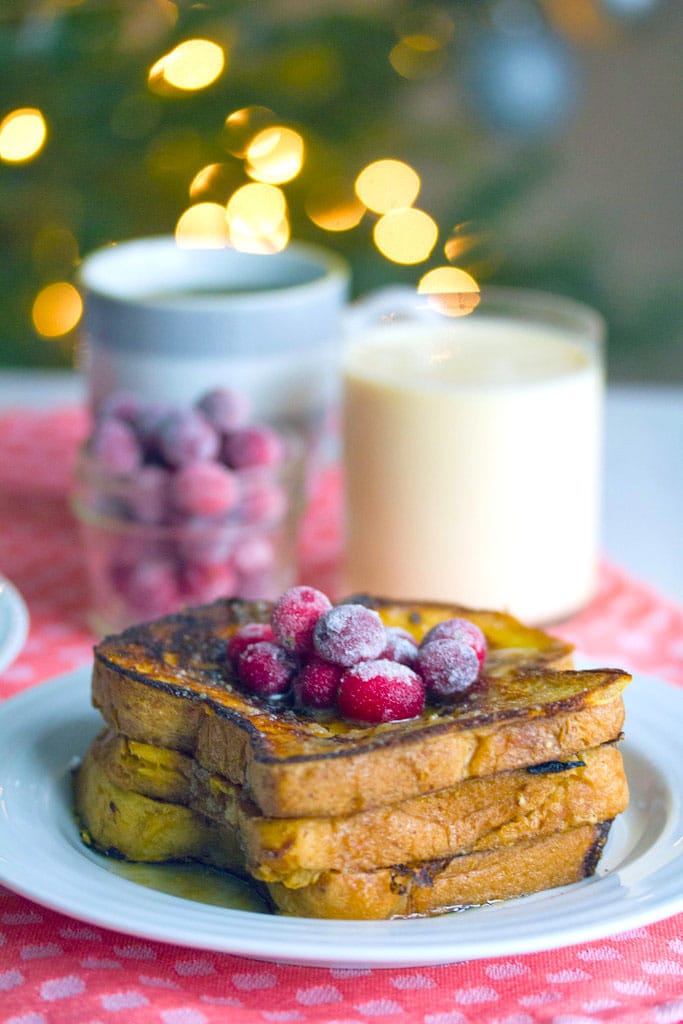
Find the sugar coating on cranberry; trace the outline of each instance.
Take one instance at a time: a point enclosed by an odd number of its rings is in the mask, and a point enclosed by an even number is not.
[[[143,453],[134,431],[130,424],[120,419],[110,416],[101,419],[95,426],[89,445],[90,453],[102,471],[116,475],[125,475],[137,469],[142,463]]]
[[[249,416],[249,399],[245,394],[224,388],[218,388],[207,392],[197,401],[197,407],[220,433],[226,433],[241,427],[245,424]]]
[[[319,709],[329,709],[335,707],[340,683],[345,670],[340,666],[334,665],[314,655],[300,671],[294,682],[294,689],[297,699],[302,705]]]
[[[425,645],[420,646],[416,663],[416,668],[423,680],[428,693],[436,699],[441,699],[465,694],[476,681],[479,673],[479,662],[476,652],[468,643],[454,638],[435,639]]]
[[[415,662],[418,652],[418,646],[413,636],[406,630],[401,627],[390,627],[385,627],[386,644],[381,656],[387,659],[410,666]]]
[[[331,608],[321,616],[316,623],[313,638],[315,650],[323,659],[348,668],[362,661],[378,658],[384,650],[386,642],[385,628],[378,613],[360,604],[342,604]]]
[[[290,687],[297,668],[296,662],[282,647],[268,640],[262,640],[248,646],[240,656],[237,665],[238,676],[241,683],[247,690],[262,696],[272,696],[286,692]]]
[[[284,458],[285,448],[282,437],[273,429],[264,425],[243,428],[227,434],[223,443],[222,455],[225,462],[233,468],[240,469],[259,466],[275,466]]]
[[[345,718],[366,723],[379,723],[414,718],[423,711],[425,703],[425,686],[419,675],[407,666],[385,659],[364,661],[347,670],[342,677],[337,698],[340,712]]]
[[[158,448],[164,460],[172,467],[179,467],[198,460],[211,460],[219,454],[219,438],[217,432],[206,417],[199,410],[187,409],[178,409],[170,412],[161,421],[158,426],[157,437]]]
[[[172,475],[171,486],[171,499],[175,508],[184,514],[212,517],[226,515],[236,504],[239,497],[239,486],[235,475],[226,467],[216,462],[208,461],[193,461],[182,466]]]
[[[226,652],[228,658],[235,666],[246,648],[260,641],[274,641],[272,629],[269,623],[248,623],[240,627],[233,633],[228,642]]]
[[[474,623],[469,620],[461,618],[452,618],[441,622],[430,629],[420,643],[425,645],[435,640],[446,639],[454,639],[464,642],[473,648],[477,656],[480,667],[484,663],[487,650],[487,642],[483,631]]]
[[[278,598],[273,607],[271,615],[271,623],[276,640],[284,648],[299,655],[312,654],[314,629],[321,615],[331,608],[331,602],[323,592],[309,586],[296,586],[288,590]]]

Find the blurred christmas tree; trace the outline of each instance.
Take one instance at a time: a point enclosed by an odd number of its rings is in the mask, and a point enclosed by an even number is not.
[[[72,277],[82,255],[95,247],[139,235],[174,232],[187,244],[226,244],[269,251],[283,246],[290,236],[332,246],[350,259],[358,293],[388,281],[416,282],[427,269],[448,260],[485,281],[544,287],[594,303],[605,312],[625,344],[651,312],[648,305],[620,314],[593,269],[600,257],[593,236],[579,229],[528,255],[512,254],[506,228],[509,212],[553,170],[553,135],[573,113],[581,87],[576,38],[567,17],[620,21],[646,12],[649,0],[489,0],[448,0],[438,4],[400,0],[283,0],[192,2],[161,0],[16,0],[11,12],[0,15],[0,233],[4,256],[0,287],[0,363],[57,365],[70,362],[80,309]],[[656,319],[664,334],[681,327],[681,300],[650,291],[649,305],[658,301],[669,317]]]

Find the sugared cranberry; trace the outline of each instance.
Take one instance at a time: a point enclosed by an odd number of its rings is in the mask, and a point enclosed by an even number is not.
[[[312,653],[314,630],[321,615],[331,609],[331,603],[325,594],[311,586],[298,586],[289,589],[276,600],[271,616],[271,622],[276,641],[286,649],[301,656]]]
[[[477,655],[472,647],[463,641],[452,638],[435,639],[419,648],[416,667],[422,678],[429,694],[438,699],[461,695],[467,692],[477,679],[479,672],[479,663]]]
[[[248,691],[264,696],[271,696],[286,692],[290,687],[297,668],[296,663],[284,649],[273,642],[262,640],[248,646],[239,658],[237,669],[240,682]]]
[[[227,468],[216,462],[208,461],[194,461],[181,466],[173,475],[171,481],[171,499],[175,508],[184,514],[211,517],[222,516],[236,506],[239,495],[239,486],[235,475]]]
[[[152,619],[172,611],[178,604],[179,594],[174,564],[159,556],[151,555],[132,566],[120,564],[113,569],[113,584],[129,607],[138,618]]]
[[[385,629],[378,613],[360,604],[343,604],[332,608],[321,616],[316,623],[313,638],[315,650],[323,659],[347,668],[362,661],[378,658],[384,650],[386,642]]]
[[[243,426],[247,421],[249,414],[249,400],[245,394],[222,388],[217,388],[204,394],[197,403],[197,407],[207,418],[218,432],[227,433]]]
[[[159,452],[167,464],[173,467],[181,467],[199,460],[204,461],[215,458],[219,452],[219,440],[217,432],[205,416],[197,410],[176,409],[170,412],[159,423],[157,437]]]
[[[338,695],[338,709],[345,718],[368,723],[379,723],[414,718],[422,712],[425,702],[425,687],[419,675],[408,667],[386,659],[379,659],[363,662],[347,670],[341,680]]]
[[[179,589],[184,602],[189,605],[208,603],[223,597],[231,597],[236,593],[237,576],[229,562],[199,563],[188,563],[182,566],[179,573]]]
[[[440,622],[427,632],[420,644],[425,645],[435,640],[448,639],[455,639],[463,642],[473,648],[477,656],[480,667],[484,663],[487,650],[487,642],[483,631],[474,623],[469,620],[461,618],[454,618]]]
[[[227,645],[227,658],[236,665],[242,653],[250,646],[261,641],[274,641],[271,625],[264,623],[248,623],[238,628],[232,635]]]
[[[294,689],[298,700],[303,705],[319,709],[328,709],[335,706],[340,682],[345,670],[340,666],[334,665],[317,657],[313,656],[300,672],[294,682]]]
[[[225,436],[222,452],[223,460],[232,468],[241,469],[258,466],[273,466],[278,464],[284,456],[284,442],[278,433],[270,427],[264,425],[245,428],[233,431]]]
[[[272,568],[276,555],[273,544],[267,537],[257,536],[248,536],[238,541],[233,551],[233,565],[238,572],[246,576],[264,572]]]
[[[159,435],[161,424],[169,414],[171,410],[169,406],[158,402],[144,402],[139,408],[132,423],[139,441],[143,448],[147,460],[155,460],[160,457],[159,446]]]
[[[89,445],[90,453],[102,471],[116,475],[126,475],[137,469],[142,464],[143,452],[132,427],[121,419],[111,416],[100,419],[95,426]]]
[[[246,525],[265,525],[279,522],[287,511],[288,501],[285,490],[277,483],[261,479],[246,479],[240,478],[243,486],[239,509],[240,519]]]
[[[418,652],[418,646],[413,636],[406,630],[401,627],[385,627],[386,645],[380,657],[410,666],[414,663]]]
[[[163,522],[168,510],[170,479],[169,472],[160,466],[152,465],[145,465],[132,475],[126,489],[125,500],[133,519],[148,525],[159,524]]]

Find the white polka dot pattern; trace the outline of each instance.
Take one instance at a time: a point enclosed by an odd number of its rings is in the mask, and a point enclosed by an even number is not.
[[[118,935],[40,908],[0,887],[0,1024],[272,1024],[373,1024],[388,1021],[404,1024],[679,1024],[683,1019],[683,915],[596,942],[543,953],[419,969],[307,968],[259,962],[228,955],[202,953]],[[79,409],[47,414],[15,412],[0,417],[0,570],[16,584],[28,602],[32,621],[28,644],[0,680],[0,700],[53,675],[89,662],[93,639],[82,618],[87,599],[80,547],[65,501],[76,447],[86,427]],[[586,655],[597,654],[683,686],[683,611],[610,565],[604,565],[599,593],[592,605],[561,630]],[[304,547],[311,564],[328,562],[339,546],[339,476],[333,471],[324,481],[307,525]]]

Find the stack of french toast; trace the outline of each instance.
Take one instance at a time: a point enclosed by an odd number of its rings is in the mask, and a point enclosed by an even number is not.
[[[460,700],[430,704],[416,718],[370,724],[350,721],[333,712],[308,711],[285,700],[267,700],[244,691],[225,652],[231,636],[246,623],[270,621],[271,604],[224,599],[105,638],[96,649],[91,696],[107,725],[91,746],[75,778],[76,810],[84,840],[99,850],[137,861],[199,860],[255,880],[278,912],[320,918],[379,919],[424,915],[493,902],[575,882],[594,874],[613,819],[628,806],[628,790],[618,743],[625,719],[622,693],[630,677],[620,669],[573,670],[571,646],[504,613],[432,605],[401,603],[356,596],[353,600],[377,611],[385,625],[406,628],[418,641],[438,623],[457,615],[474,623],[486,636],[487,654],[477,685]]]

